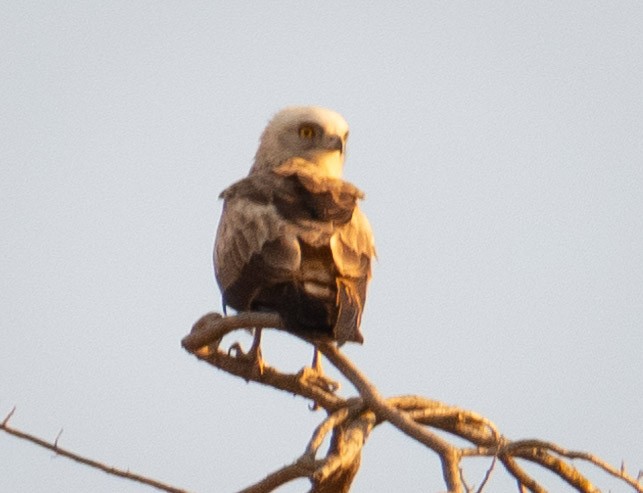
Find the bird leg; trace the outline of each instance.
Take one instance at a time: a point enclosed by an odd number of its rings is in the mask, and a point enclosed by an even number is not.
[[[315,345],[314,350],[313,357],[311,365],[311,367],[314,371],[320,375],[324,375],[324,373],[321,358],[321,354],[318,348]]]
[[[261,328],[255,328],[254,330],[253,341],[251,346],[247,353],[242,350],[241,345],[237,342],[231,345],[228,351],[228,354],[234,354],[234,357],[238,359],[244,359],[251,363],[258,373],[259,375],[263,375],[266,366],[263,359],[260,345],[261,341]]]
[[[249,351],[248,356],[254,361],[259,372],[259,375],[263,375],[265,368],[265,363],[263,359],[260,345],[261,341],[262,328],[254,328],[253,342]]]
[[[327,377],[324,373],[321,361],[321,354],[315,345],[315,347],[311,367],[304,367],[299,373],[299,379],[306,384],[320,388],[326,392],[335,393],[339,388],[339,383]],[[311,406],[311,410],[315,410],[319,408],[316,403]]]

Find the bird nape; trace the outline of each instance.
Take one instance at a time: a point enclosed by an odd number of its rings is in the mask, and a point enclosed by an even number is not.
[[[238,311],[276,311],[289,329],[313,340],[322,338],[342,344],[347,341],[363,343],[360,325],[375,249],[370,225],[357,204],[364,194],[353,185],[341,179],[349,127],[342,116],[328,109],[310,106],[286,108],[275,115],[264,130],[249,175],[223,191],[224,206],[215,241],[214,256],[215,275],[223,296],[224,304]],[[260,330],[256,330],[254,342],[249,354],[261,369]],[[312,366],[321,371],[319,357],[316,350]]]

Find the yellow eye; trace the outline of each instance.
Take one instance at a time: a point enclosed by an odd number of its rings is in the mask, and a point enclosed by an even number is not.
[[[307,139],[311,139],[315,136],[315,132],[314,128],[308,125],[304,125],[299,128],[299,134],[300,138]]]

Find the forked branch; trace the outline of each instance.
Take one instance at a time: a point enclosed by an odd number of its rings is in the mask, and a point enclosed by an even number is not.
[[[571,461],[580,460],[590,463],[627,484],[636,492],[643,493],[640,473],[636,479],[627,472],[624,466],[617,468],[590,453],[569,450],[550,442],[533,439],[511,441],[502,435],[490,420],[471,411],[414,395],[384,398],[360,370],[330,341],[312,340],[287,330],[278,315],[267,313],[243,313],[225,318],[211,312],[196,322],[191,332],[182,341],[184,348],[200,359],[233,375],[309,399],[326,411],[327,416],[314,431],[301,456],[292,463],[283,467],[242,491],[246,493],[267,493],[297,478],[307,478],[311,484],[310,493],[348,492],[360,466],[362,448],[374,427],[387,421],[437,454],[442,462],[442,474],[448,490],[453,493],[473,492],[474,488],[465,483],[461,461],[469,457],[491,457],[492,462],[476,492],[481,493],[497,463],[502,464],[506,472],[515,478],[520,492],[544,493],[548,490],[525,471],[518,462],[527,460],[553,472],[579,492],[587,493],[599,491],[586,476],[576,469]],[[336,389],[325,380],[305,369],[295,374],[287,374],[267,365],[259,367],[235,343],[233,352],[220,347],[224,336],[236,330],[248,328],[273,328],[288,332],[317,347],[338,370],[349,380],[358,392],[358,397],[344,398],[336,394]],[[52,443],[9,426],[13,410],[0,423],[0,430],[91,467],[168,492],[182,492],[186,491],[143,476],[115,468],[60,447],[57,439]],[[447,432],[468,442],[469,446],[456,446],[437,431]],[[330,434],[330,446],[324,455],[319,453],[319,448]]]
[[[578,491],[585,493],[600,491],[570,463],[574,458],[587,461],[631,486],[635,492],[643,493],[643,485],[626,472],[625,468],[617,469],[591,454],[567,450],[553,443],[536,440],[511,441],[502,436],[491,421],[471,411],[417,396],[404,396],[384,398],[360,370],[331,341],[310,339],[286,329],[278,314],[247,312],[225,318],[218,314],[210,313],[201,318],[182,342],[184,348],[202,360],[229,373],[312,400],[330,415],[318,427],[301,457],[243,491],[248,492],[268,492],[295,478],[306,477],[311,481],[313,493],[348,491],[359,467],[362,447],[372,428],[386,420],[407,435],[435,452],[441,459],[443,477],[449,492],[473,491],[462,480],[461,462],[463,458],[487,456],[494,459],[477,492],[482,492],[497,459],[517,482],[521,491],[545,492],[546,488],[528,475],[519,464],[517,459],[533,462],[557,475]],[[249,360],[220,347],[223,337],[234,330],[252,328],[270,328],[285,331],[317,347],[326,357],[354,386],[360,396],[348,399],[337,396],[333,389],[306,378],[304,372],[285,374],[267,365],[261,371]],[[471,447],[458,447],[438,434],[437,430],[445,431],[469,442]],[[324,437],[332,432],[331,446],[324,459],[316,459],[317,451]]]

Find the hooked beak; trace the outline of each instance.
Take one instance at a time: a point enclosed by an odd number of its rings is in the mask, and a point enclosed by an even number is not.
[[[325,147],[327,150],[338,151],[343,154],[345,145],[344,141],[339,135],[333,135],[328,137]]]

